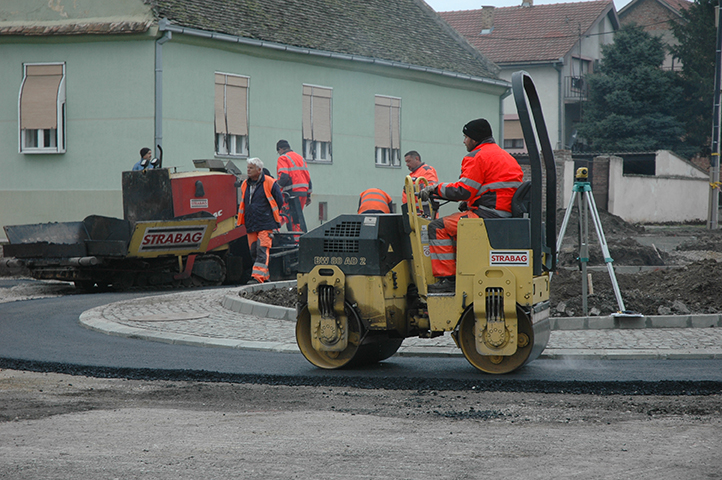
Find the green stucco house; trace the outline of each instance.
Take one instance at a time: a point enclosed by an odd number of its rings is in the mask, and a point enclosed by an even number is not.
[[[313,203],[305,211],[310,228],[329,218],[355,211],[360,191],[373,186],[384,189],[399,201],[406,169],[402,154],[414,149],[448,181],[457,178],[464,151],[461,128],[470,118],[487,117],[501,141],[502,101],[510,86],[497,76],[498,68],[474,49],[421,0],[9,0],[0,3],[0,225],[79,220],[90,214],[122,217],[121,172],[132,168],[142,147],[163,146],[163,166],[182,171],[194,170],[193,159],[231,160],[244,172],[247,157],[259,157],[275,175],[277,140],[285,139],[308,160],[313,183]]]

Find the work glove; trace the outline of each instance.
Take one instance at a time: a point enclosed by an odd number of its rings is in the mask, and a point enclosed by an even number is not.
[[[460,212],[464,212],[468,210],[469,210],[468,203],[464,201],[460,202],[459,201],[458,209]]]
[[[428,201],[432,194],[436,194],[436,186],[434,186],[428,185],[419,191],[418,196],[422,201]]]
[[[306,195],[306,199],[305,206],[309,206],[311,203],[311,194],[310,192]]]

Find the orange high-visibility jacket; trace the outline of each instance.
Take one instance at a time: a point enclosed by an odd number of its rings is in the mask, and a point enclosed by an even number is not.
[[[271,208],[273,218],[278,224],[281,221],[279,207],[277,202],[273,195],[272,190],[276,180],[269,176],[264,175],[263,187],[264,189],[265,195]],[[244,180],[241,187],[241,198],[239,206],[237,224],[238,226],[246,224],[245,219],[245,196],[248,184],[248,180]]]
[[[387,193],[380,189],[370,188],[361,193],[360,198],[358,212],[359,214],[370,211],[386,213],[391,213],[391,208],[392,198]]]
[[[422,163],[419,167],[409,174],[415,182],[415,180],[420,177],[423,177],[427,180],[429,185],[434,185],[438,183],[438,178],[436,170],[432,166]],[[402,203],[407,203],[406,193],[404,188],[402,195]]]
[[[511,212],[511,200],[516,190],[521,184],[523,180],[523,172],[516,159],[502,149],[495,142],[491,141],[479,145],[464,157],[459,181],[451,183],[440,183],[437,188],[438,195],[446,199],[467,202],[471,210],[480,207],[506,212]]]
[[[306,195],[312,191],[311,182],[306,163],[302,156],[292,151],[290,151],[278,157],[277,166],[277,176],[279,185],[284,193]]]

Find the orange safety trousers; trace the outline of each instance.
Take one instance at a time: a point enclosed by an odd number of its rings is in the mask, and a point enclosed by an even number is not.
[[[263,230],[263,231],[247,233],[247,238],[251,256],[254,261],[252,272],[252,278],[261,283],[268,281],[270,277],[269,270],[270,250],[272,246],[272,230]]]
[[[432,273],[434,277],[451,277],[456,275],[456,242],[459,220],[463,218],[479,218],[479,216],[471,211],[466,211],[456,213],[431,221],[428,226],[430,258],[431,258]]]

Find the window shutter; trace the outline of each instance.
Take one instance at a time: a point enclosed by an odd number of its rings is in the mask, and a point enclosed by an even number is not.
[[[313,124],[314,140],[325,142],[331,142],[331,104],[332,90],[321,88],[314,88],[313,103]]]
[[[215,99],[214,103],[215,117],[215,130],[217,134],[248,135],[247,108],[247,98],[248,78],[239,76],[220,74],[215,74]]]
[[[400,127],[399,122],[400,100],[388,97],[380,96],[375,96],[375,135],[376,147],[383,148],[399,148],[399,137]]]
[[[20,119],[21,129],[57,129],[57,104],[59,87],[63,77],[63,65],[27,65],[25,70],[26,76],[21,92],[20,107]]]
[[[226,90],[226,112],[228,133],[234,135],[248,135],[247,114],[247,95],[248,79],[244,77],[240,77],[228,76]]]
[[[305,85],[303,87],[303,133],[303,140],[312,140],[324,142],[331,142],[331,109],[332,89]]]
[[[390,115],[391,127],[391,148],[396,149],[400,148],[400,99],[391,99]]]
[[[215,132],[218,134],[226,134],[227,130],[225,112],[225,92],[226,76],[221,74],[215,74],[215,99],[214,103],[215,115]]]
[[[519,120],[504,120],[504,139],[516,139],[523,138],[523,132],[522,134],[521,124]]]
[[[312,123],[312,95],[313,89],[311,86],[303,85],[302,112],[302,135],[304,140],[313,140]]]

